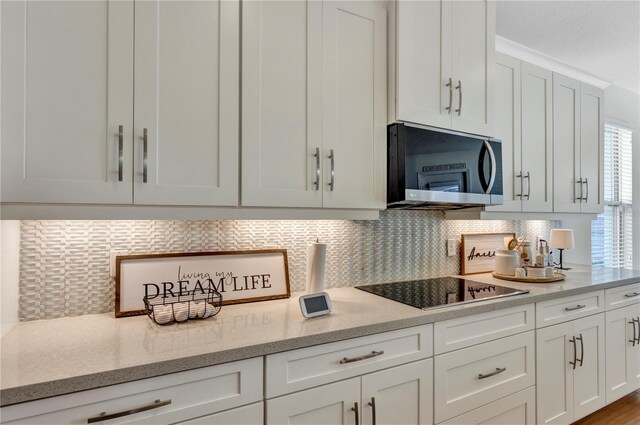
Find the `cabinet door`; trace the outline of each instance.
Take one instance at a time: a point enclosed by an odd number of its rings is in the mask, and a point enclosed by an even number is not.
[[[322,206],[323,181],[320,172],[323,158],[322,141],[322,1],[253,1],[242,1],[242,156],[242,174],[241,205],[246,206],[316,207]]]
[[[324,1],[323,5],[324,95],[323,134],[324,178],[322,183],[323,191],[323,206],[334,208],[385,208],[386,200],[386,10],[380,6],[364,2]]]
[[[237,205],[238,189],[239,27],[239,2],[233,1],[182,2],[177,1],[146,1],[135,3],[135,123],[134,146],[134,204],[194,205]]]
[[[129,1],[49,2],[15,1],[1,3],[1,98],[2,202],[83,203],[131,204],[132,200],[132,174],[133,78],[133,3]]]
[[[452,109],[452,129],[489,136],[493,136],[493,113],[494,105],[493,100],[494,92],[493,85],[495,57],[495,2],[479,0],[452,2],[452,61],[454,92],[454,99]]]
[[[640,303],[623,308],[613,310],[606,312],[606,327],[605,331],[606,339],[606,403],[608,404],[622,397],[640,387],[640,344],[632,342],[637,336],[637,325],[632,321],[640,319]]]
[[[574,416],[573,420],[577,420],[605,406],[605,337],[604,314],[597,314],[580,319],[573,322],[574,327],[573,336],[577,338],[576,342],[578,353],[579,364],[573,372],[574,376]]]
[[[370,374],[362,377],[362,423],[388,425],[395,424],[414,425],[427,425],[433,423],[433,359],[416,362]]]
[[[603,90],[581,83],[581,113],[580,117],[581,129],[581,146],[580,155],[581,171],[580,175],[583,181],[584,189],[583,200],[580,211],[590,213],[602,213],[604,209],[603,199],[604,193],[603,171],[604,167],[604,94]]]
[[[267,400],[266,413],[266,424],[272,424],[304,425],[317,424],[328,424],[357,425],[356,416],[360,416],[360,377],[322,386],[273,399]]]
[[[553,195],[555,212],[580,212],[581,192],[580,173],[581,173],[579,160],[580,156],[580,82],[555,73],[553,73],[553,153],[554,186]]]
[[[522,180],[519,176],[522,170],[521,165],[521,63],[518,59],[496,52],[495,79],[494,85],[495,95],[495,136],[502,141],[503,179],[503,205],[491,207],[486,207],[486,211],[509,211],[520,212],[522,207]]]
[[[250,405],[210,415],[205,416],[192,420],[184,422],[180,422],[181,425],[264,425],[264,410],[263,403],[261,402]]]
[[[523,194],[522,210],[528,212],[551,212],[553,208],[553,151],[552,128],[552,72],[536,66],[523,62],[522,67],[522,152]]]
[[[451,11],[452,3],[447,1],[416,1],[402,0],[397,3],[398,24],[397,29],[397,66],[396,96],[397,120],[411,122],[438,127],[450,128],[453,109],[453,93],[454,89],[451,68]]]
[[[568,424],[572,422],[574,413],[573,391],[574,387],[573,370],[569,362],[573,361],[575,353],[573,343],[569,342],[573,334],[573,322],[568,322],[536,330],[536,362],[537,378],[536,382],[537,400],[537,418],[538,424]]]

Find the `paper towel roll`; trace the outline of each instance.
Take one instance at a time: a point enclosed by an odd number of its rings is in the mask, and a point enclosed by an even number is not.
[[[308,247],[307,270],[307,293],[311,294],[316,293],[323,292],[325,287],[324,283],[325,275],[326,244],[320,243],[313,243]]]

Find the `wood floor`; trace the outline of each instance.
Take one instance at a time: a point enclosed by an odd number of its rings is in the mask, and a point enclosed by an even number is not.
[[[640,425],[640,389],[633,393],[580,420],[572,425]]]

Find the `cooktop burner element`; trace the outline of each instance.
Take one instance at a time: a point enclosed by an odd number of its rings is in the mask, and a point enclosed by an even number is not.
[[[438,307],[445,307],[451,304],[469,303],[479,301],[528,293],[530,290],[519,290],[492,284],[488,284],[470,280],[451,277],[442,277],[422,280],[355,286],[358,289],[422,309],[426,309]]]

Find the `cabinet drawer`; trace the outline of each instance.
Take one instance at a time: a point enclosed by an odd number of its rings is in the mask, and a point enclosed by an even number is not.
[[[97,417],[103,412],[110,414],[150,406],[157,400],[164,401],[171,400],[170,404],[98,423],[103,424],[137,423],[144,424],[173,423],[262,400],[262,357],[203,368],[60,396],[1,408],[2,423],[55,424],[86,424],[89,418]]]
[[[640,303],[640,282],[605,290],[605,300],[606,310],[609,310],[626,306],[637,303]]]
[[[435,357],[435,422],[438,423],[526,388],[535,384],[535,366],[534,331],[524,333],[441,355]]]
[[[600,290],[578,295],[560,298],[536,303],[536,327],[538,328],[552,325],[572,320],[594,314],[599,313],[604,311],[604,290]]]
[[[362,337],[270,355],[266,356],[266,394],[268,398],[343,379],[432,356],[433,325],[421,326]]]
[[[458,425],[463,424],[467,425],[486,424],[502,424],[535,425],[535,387],[531,387],[478,408],[442,423],[439,425]]]
[[[434,351],[436,355],[462,348],[527,331],[533,330],[535,325],[534,314],[534,304],[526,305],[443,321],[434,324]]]

